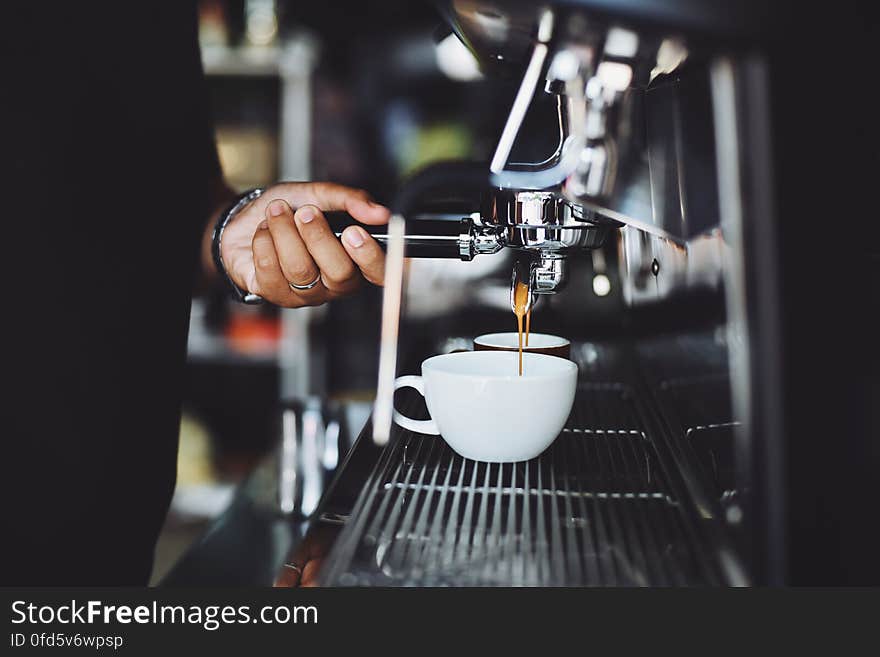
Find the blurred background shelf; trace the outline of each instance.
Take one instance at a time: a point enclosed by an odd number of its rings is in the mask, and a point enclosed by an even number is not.
[[[275,76],[280,74],[281,68],[282,49],[278,47],[255,47],[245,46],[232,48],[225,46],[214,45],[202,47],[202,58],[205,74],[211,76],[237,76],[254,77]]]

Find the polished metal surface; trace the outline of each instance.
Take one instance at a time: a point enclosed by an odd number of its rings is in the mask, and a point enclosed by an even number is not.
[[[532,277],[536,294],[554,294],[563,288],[566,280],[565,254],[577,250],[601,247],[608,230],[607,225],[597,225],[584,218],[581,211],[552,192],[528,191],[513,192],[501,190],[493,193],[480,219],[479,228],[484,235],[493,235],[498,245],[530,253],[534,258]]]
[[[485,227],[495,227],[513,236],[512,227],[520,230],[539,229],[558,231],[547,235],[557,236],[553,242],[549,239],[541,243],[508,237],[507,245],[534,249],[541,248],[563,250],[567,248],[585,246],[584,239],[578,231],[589,231],[598,229],[592,216],[563,198],[557,193],[549,191],[523,191],[495,190],[480,217],[480,224]]]
[[[562,288],[567,278],[567,267],[566,260],[559,254],[551,253],[546,255],[542,254],[534,264],[532,268],[532,278],[533,282],[532,287],[535,294],[555,294]]]
[[[720,229],[715,229],[684,242],[674,240],[649,233],[626,225],[616,232],[618,268],[620,272],[621,290],[624,302],[631,306],[661,301],[690,290],[720,290],[722,286],[722,274],[729,255],[730,247]]]

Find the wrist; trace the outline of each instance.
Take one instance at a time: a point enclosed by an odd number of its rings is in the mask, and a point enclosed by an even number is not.
[[[233,298],[240,302],[247,304],[261,304],[263,300],[259,295],[253,294],[242,288],[233,280],[225,266],[222,255],[222,241],[225,230],[229,223],[246,207],[263,194],[264,190],[260,188],[256,188],[243,193],[235,198],[219,215],[211,235],[211,256],[219,275],[226,280]]]

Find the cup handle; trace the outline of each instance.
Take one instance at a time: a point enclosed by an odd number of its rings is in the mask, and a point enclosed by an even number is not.
[[[416,420],[403,415],[394,408],[393,419],[397,424],[405,429],[415,432],[430,435],[440,435],[440,431],[433,420]],[[394,382],[394,391],[405,387],[410,387],[416,389],[424,398],[424,384],[421,376],[411,375],[398,377]]]

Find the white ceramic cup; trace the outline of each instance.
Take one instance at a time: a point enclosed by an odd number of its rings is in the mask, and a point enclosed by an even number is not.
[[[503,351],[475,351],[445,354],[429,358],[422,363],[422,376],[402,376],[395,381],[395,389],[412,387],[424,395],[431,420],[414,420],[394,410],[394,421],[402,427],[418,433],[442,436],[454,451],[467,458],[490,462],[517,462],[537,457],[553,442],[565,425],[575,397],[578,367],[571,361],[548,355],[523,353],[523,376],[518,376],[518,353]]]

